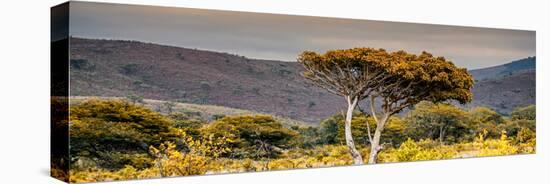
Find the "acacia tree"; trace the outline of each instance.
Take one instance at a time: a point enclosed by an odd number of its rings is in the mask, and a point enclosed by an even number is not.
[[[224,156],[235,158],[272,158],[280,154],[284,149],[288,149],[295,146],[295,140],[299,137],[298,133],[285,127],[273,117],[264,115],[256,115],[254,116],[245,115],[241,116],[230,116],[224,117],[202,128],[201,132],[204,137],[212,136],[216,138],[223,138],[232,141],[225,146],[232,150],[223,155]]]
[[[347,110],[345,116],[344,127],[345,141],[355,164],[363,164],[362,156],[356,148],[352,135],[351,126],[353,112],[359,101],[367,97],[371,93],[374,88],[374,84],[379,80],[383,80],[383,71],[377,69],[368,58],[380,55],[387,55],[386,51],[381,49],[362,48],[364,49],[339,50],[329,51],[322,55],[309,51],[303,52],[299,57],[297,61],[303,65],[305,70],[302,74],[311,83],[317,86],[325,89],[331,93],[344,97],[347,103]]]
[[[444,144],[445,140],[449,135],[456,139],[451,141],[458,141],[456,140],[467,128],[465,122],[467,118],[467,113],[461,109],[453,105],[444,103],[438,103],[436,104],[428,102],[422,102],[414,106],[413,110],[409,111],[406,118],[409,131],[411,133],[410,137],[419,139],[428,137],[439,140],[440,144]]]
[[[302,75],[312,83],[327,90],[332,93],[345,97],[348,104],[348,110],[346,115],[345,128],[346,143],[356,164],[362,164],[362,158],[355,148],[351,132],[351,122],[353,109],[357,106],[358,101],[368,98],[370,102],[370,112],[377,124],[372,135],[369,127],[367,132],[371,148],[369,159],[369,163],[376,163],[378,153],[382,148],[380,144],[380,138],[389,117],[408,107],[425,100],[435,102],[450,100],[455,100],[461,103],[469,102],[472,98],[471,89],[473,85],[473,79],[466,69],[458,68],[451,62],[442,57],[435,57],[425,51],[419,55],[410,54],[402,51],[388,53],[384,49],[362,48],[354,48],[342,50],[333,50],[321,55],[314,52],[303,52],[297,60],[306,68]]]

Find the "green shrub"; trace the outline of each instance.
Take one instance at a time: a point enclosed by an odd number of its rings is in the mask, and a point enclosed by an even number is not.
[[[271,157],[275,157],[280,153],[282,149],[287,149],[295,146],[298,133],[282,126],[280,122],[276,121],[272,116],[260,115],[253,116],[246,115],[242,116],[228,116],[220,119],[210,124],[202,129],[203,135],[213,135],[216,137],[225,137],[232,140],[231,146],[232,152],[224,156],[236,158],[248,158]]]
[[[162,115],[144,107],[133,105],[127,102],[120,100],[100,100],[92,99],[70,107],[70,140],[72,162],[81,157],[87,157],[97,161],[98,166],[109,168],[121,168],[128,163],[137,168],[146,167],[146,165],[136,163],[122,158],[116,153],[137,154],[146,154],[149,145],[157,145],[166,140],[173,140],[175,136],[171,121]]]

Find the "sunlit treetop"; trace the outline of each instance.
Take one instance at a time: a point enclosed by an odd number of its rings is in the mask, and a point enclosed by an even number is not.
[[[382,107],[395,114],[404,108],[424,100],[436,102],[455,100],[461,103],[466,103],[472,100],[471,89],[474,83],[472,77],[465,68],[458,68],[450,61],[442,57],[436,57],[426,51],[418,55],[408,53],[404,51],[389,52],[383,49],[365,48],[351,48],[353,49],[332,50],[322,54],[309,51],[303,52],[297,60],[306,68],[302,75],[312,83],[338,95],[345,96],[357,96],[360,100],[369,96],[383,98]]]

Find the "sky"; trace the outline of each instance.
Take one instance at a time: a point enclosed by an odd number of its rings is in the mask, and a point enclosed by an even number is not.
[[[473,69],[499,65],[530,56],[535,56],[536,48],[535,31],[529,31],[449,26],[334,18],[269,14],[181,8],[78,2],[71,2],[70,13],[70,35],[74,37],[125,40],[133,40],[167,45],[231,53],[251,58],[287,61],[296,61],[297,55],[304,51],[324,52],[328,50],[361,47],[383,48],[390,51],[403,50],[412,53],[429,52],[436,56],[442,56],[452,61],[458,66]]]

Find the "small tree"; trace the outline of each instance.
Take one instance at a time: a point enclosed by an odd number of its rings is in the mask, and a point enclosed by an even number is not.
[[[72,105],[70,111],[70,153],[72,158],[80,158],[93,160],[101,167],[112,169],[119,169],[126,165],[131,165],[137,168],[144,168],[142,162],[136,162],[129,158],[136,157],[140,154],[147,154],[148,146],[161,144],[163,140],[177,140],[178,135],[174,133],[173,122],[166,117],[145,107],[134,105],[122,100],[106,100],[90,99],[78,104]],[[121,157],[120,153],[136,154],[135,156],[129,157]]]
[[[338,122],[341,118],[341,116],[332,116],[328,118],[322,121],[321,120],[319,131],[321,142],[324,144],[336,144],[337,142],[338,133],[339,129]]]
[[[410,136],[419,140],[427,137],[435,139],[438,139],[440,144],[444,144],[445,140],[448,136],[454,136],[455,139],[459,137],[463,131],[467,129],[465,122],[467,119],[467,113],[458,107],[449,104],[439,103],[435,104],[430,102],[421,102],[415,106],[415,108],[408,113],[406,118],[409,131],[411,134]]]
[[[271,158],[275,157],[285,150],[294,147],[295,141],[299,135],[298,133],[285,127],[271,116],[263,115],[244,115],[240,116],[227,116],[211,123],[207,126],[201,129],[203,137],[209,136],[222,137],[232,142],[227,146],[233,150],[223,156],[233,158]]]
[[[510,136],[517,136],[517,138],[519,138],[523,135],[520,134],[526,135],[527,131],[529,131],[533,134],[536,130],[536,109],[535,105],[528,105],[530,106],[516,108],[515,110],[510,113],[510,117],[511,116],[510,120],[506,121],[504,125],[499,125],[501,126],[505,129],[509,137]]]
[[[485,131],[487,131],[486,136],[492,138],[497,138],[501,136],[501,126],[505,126],[506,122],[504,118],[500,114],[493,110],[489,108],[485,107],[476,107],[471,109],[468,113],[468,123],[471,130],[473,130],[471,137],[472,136],[476,135]]]
[[[312,52],[303,52],[298,59],[305,69],[303,76],[314,84],[327,90],[332,93],[345,97],[348,104],[345,125],[346,142],[356,165],[363,163],[361,156],[355,148],[351,132],[352,113],[359,100],[369,98],[371,115],[377,123],[373,135],[368,130],[368,135],[371,145],[369,163],[376,163],[377,153],[381,150],[380,143],[380,137],[390,116],[399,112],[408,107],[425,100],[435,102],[450,100],[456,100],[461,103],[469,102],[472,98],[471,89],[473,85],[473,79],[466,69],[458,68],[451,62],[442,57],[435,57],[425,51],[419,55],[409,54],[403,51],[389,53],[382,49],[362,48],[353,48],[355,49],[337,50],[329,51],[322,55]]]
[[[512,120],[536,120],[536,106],[534,105],[528,105],[530,106],[515,108],[511,113]]]

